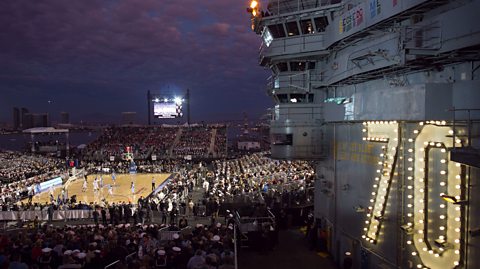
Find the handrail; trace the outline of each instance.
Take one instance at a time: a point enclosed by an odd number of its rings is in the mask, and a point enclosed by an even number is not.
[[[120,262],[120,260],[117,260],[112,263],[104,267],[104,269],[107,269],[111,267]]]
[[[107,269],[115,265],[121,261],[120,259],[119,259],[104,267],[104,269]],[[130,254],[125,257],[124,260],[126,260],[136,254],[138,252],[134,252]]]
[[[267,211],[270,216],[270,220],[271,219],[274,224],[276,219],[276,218],[274,214],[273,214],[269,208],[268,207]]]
[[[234,223],[233,227],[234,233],[234,239],[233,237],[234,243],[234,265],[235,269],[238,269],[238,264],[237,247],[237,235],[236,226]]]

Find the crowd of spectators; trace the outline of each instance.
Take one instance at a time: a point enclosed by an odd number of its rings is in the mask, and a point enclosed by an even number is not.
[[[190,155],[196,157],[209,157],[208,155],[210,147],[212,135],[212,128],[199,126],[197,127],[188,127],[184,128],[179,142],[174,146],[173,153],[177,156],[183,156]]]
[[[264,152],[246,155],[233,159],[219,159],[208,163],[184,160],[184,155],[191,155],[195,158],[221,157],[226,148],[227,134],[225,126],[184,126],[180,127],[116,127],[106,129],[98,139],[86,147],[86,155],[100,158],[83,158],[81,164],[88,173],[128,173],[131,166],[130,160],[108,161],[111,155],[118,157],[124,154],[127,145],[132,147],[138,173],[174,173],[161,191],[146,198],[141,197],[137,206],[126,202],[114,204],[103,201],[99,204],[84,204],[67,196],[46,204],[16,203],[28,193],[27,188],[61,174],[66,164],[64,160],[0,151],[1,210],[30,210],[50,212],[68,209],[82,209],[90,211],[95,223],[87,226],[65,227],[40,226],[37,220],[33,230],[16,234],[0,235],[0,268],[7,267],[12,264],[20,268],[24,265],[34,268],[101,268],[116,260],[122,260],[116,267],[121,268],[231,268],[232,225],[218,224],[219,214],[232,219],[234,211],[238,211],[241,216],[260,217],[268,215],[269,207],[277,215],[283,217],[282,208],[312,204],[314,171],[310,162],[272,160]],[[196,227],[190,234],[179,230],[189,228],[185,216],[211,217],[212,227]],[[174,240],[162,240],[159,233],[169,225],[179,231]],[[274,222],[266,226],[260,225],[261,233],[276,230]],[[200,198],[191,196],[195,189],[203,194]],[[129,261],[122,259],[130,253],[134,253]],[[163,158],[170,153],[179,158]],[[151,160],[151,154],[158,155],[158,160]]]
[[[114,156],[116,160],[122,159],[125,155],[127,146],[131,146],[133,156],[137,159],[147,159],[154,154],[157,159],[175,157],[182,158],[188,154],[195,158],[210,158],[217,154],[212,151],[216,151],[221,153],[225,152],[226,138],[226,126],[210,126],[196,125],[194,126],[174,126],[116,127],[106,128],[100,136],[95,141],[88,145],[85,151],[85,159],[90,160],[104,160]],[[218,130],[218,135],[213,149],[211,149],[212,133],[213,128]],[[182,133],[179,138],[176,137],[178,133]]]
[[[83,204],[79,201],[57,202],[53,204],[18,204],[11,208],[6,208],[4,203],[3,210],[37,210],[88,209],[92,214],[95,224],[73,227],[58,227],[46,226],[25,232],[0,236],[0,268],[13,264],[19,268],[25,265],[31,268],[102,268],[113,261],[120,260],[116,268],[232,268],[232,246],[233,225],[217,223],[221,214],[233,220],[233,210],[238,211],[241,216],[262,217],[267,215],[268,208],[274,209],[275,215],[282,216],[282,208],[305,204],[313,201],[313,193],[308,191],[313,187],[314,170],[309,162],[272,160],[263,152],[232,159],[217,160],[210,163],[181,160],[136,160],[139,173],[174,173],[161,191],[149,197],[141,197],[137,205],[126,203],[109,204],[105,201],[101,204]],[[117,173],[128,172],[129,162],[92,161],[83,163],[90,173],[102,172],[106,168]],[[189,227],[185,216],[206,216],[211,217],[212,226],[206,227],[197,226],[190,232],[179,231]],[[277,229],[272,221],[266,225],[258,225],[257,237],[259,242],[272,242],[276,240],[263,240]],[[169,225],[173,226],[167,230],[178,230],[173,240],[162,240],[161,233]],[[195,189],[202,192],[202,198],[195,200],[191,195]],[[246,207],[227,207],[233,205],[242,204]],[[133,253],[127,261],[123,258]],[[160,217],[154,221],[154,216]]]
[[[13,203],[28,196],[28,190],[27,188],[53,178],[57,176],[61,176],[65,177],[65,162],[60,159],[51,158],[43,156],[28,155],[16,152],[0,152],[0,203],[4,204]]]
[[[303,191],[310,187],[313,183],[314,175],[314,170],[310,163],[305,161],[287,161],[275,160],[268,158],[264,152],[242,156],[243,157],[227,161],[221,161],[219,160],[214,162],[214,174],[206,178],[204,186],[207,196],[219,197],[223,200],[254,199],[264,199],[265,197],[280,196],[285,191],[292,192]],[[289,188],[284,188],[281,186],[289,186]]]
[[[178,133],[178,128],[170,127],[154,127],[151,131],[146,134],[145,143],[144,141],[146,147],[151,149],[151,152],[157,156],[164,156],[168,155],[168,151],[172,145],[176,137],[177,131]]]
[[[58,173],[64,166],[65,162],[59,159],[33,155],[28,155],[17,152],[6,151],[4,152],[0,152],[0,180],[3,182],[14,182],[41,175],[49,175]]]
[[[117,158],[121,158],[126,151],[127,146],[131,147],[132,153],[139,158],[144,157],[148,152],[148,148],[144,145],[145,135],[152,129],[149,127],[113,127],[111,128],[106,128],[100,136],[94,141],[88,145],[86,155],[92,157],[92,159],[100,159],[102,160],[107,159],[111,156],[115,156]]]
[[[226,158],[227,146],[227,131],[226,127],[222,127],[224,128],[218,128],[216,134],[214,147],[218,157]]]
[[[172,173],[177,171],[187,163],[187,160],[167,159],[159,159],[155,161],[147,160],[134,160],[135,164],[137,168],[137,173]],[[110,173],[114,171],[117,173],[128,173],[132,161],[110,161],[90,161],[85,163],[85,167],[88,173]]]
[[[135,225],[126,224],[110,225],[88,225],[57,227],[46,225],[14,234],[0,234],[0,268],[41,268],[45,269],[64,268],[102,268],[114,262],[119,261],[113,268],[135,268],[208,269],[212,268],[227,269],[233,268],[233,226],[218,223],[211,226],[196,225],[190,232],[182,232],[175,225],[168,230],[179,231],[169,240],[161,240],[161,225],[154,224],[146,225],[139,224]]]
[[[192,214],[196,216],[210,216],[217,219],[219,215],[227,215],[237,210],[244,216],[268,216],[268,208],[279,215],[286,208],[309,206],[313,205],[313,189],[314,171],[310,163],[305,161],[286,161],[272,160],[263,153],[257,153],[230,160],[218,160],[208,166],[204,164],[194,164],[189,167],[181,166],[176,170],[177,174],[166,186],[163,190],[153,197],[158,206],[157,210],[161,212],[161,216]],[[195,187],[203,189],[203,195],[200,199],[193,201],[189,195]]]

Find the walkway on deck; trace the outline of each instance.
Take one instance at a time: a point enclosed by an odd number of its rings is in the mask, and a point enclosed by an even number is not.
[[[268,268],[275,269],[338,269],[331,259],[321,256],[314,251],[308,249],[307,243],[304,235],[297,229],[291,229],[289,230],[281,230],[279,233],[279,244],[271,251],[264,253],[248,249],[240,249],[238,255],[239,269],[264,269]]]

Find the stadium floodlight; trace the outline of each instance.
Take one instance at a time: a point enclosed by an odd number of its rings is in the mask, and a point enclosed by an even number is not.
[[[259,2],[255,0],[252,0],[250,3],[249,7],[246,9],[248,13],[251,13],[253,17],[257,17],[255,16],[259,15]]]
[[[164,102],[168,102],[168,98],[164,98]]]
[[[289,100],[293,103],[297,103],[298,100],[296,98],[292,98]]]
[[[154,99],[155,102],[159,102],[159,99],[157,98]]]
[[[175,103],[178,104],[182,104],[183,101],[184,100],[179,97],[175,97],[174,100]]]

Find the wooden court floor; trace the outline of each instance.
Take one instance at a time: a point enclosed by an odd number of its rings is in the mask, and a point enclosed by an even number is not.
[[[113,183],[111,174],[103,174],[103,187],[101,187],[99,191],[94,192],[93,183],[95,177],[99,178],[100,174],[92,174],[87,176],[87,190],[84,192],[82,191],[84,179],[82,177],[70,183],[67,189],[68,193],[68,197],[75,195],[77,196],[77,202],[102,204],[103,199],[109,203],[127,202],[137,203],[139,198],[148,196],[152,191],[152,177],[155,178],[156,187],[163,183],[171,174],[117,174],[115,184]],[[32,203],[42,203],[49,202],[50,191],[46,191],[33,197]],[[55,200],[60,193],[63,187],[59,186],[54,189],[54,194]],[[131,182],[133,182],[135,186],[134,192],[132,195]],[[110,184],[112,187],[112,194],[110,194],[109,189]]]

